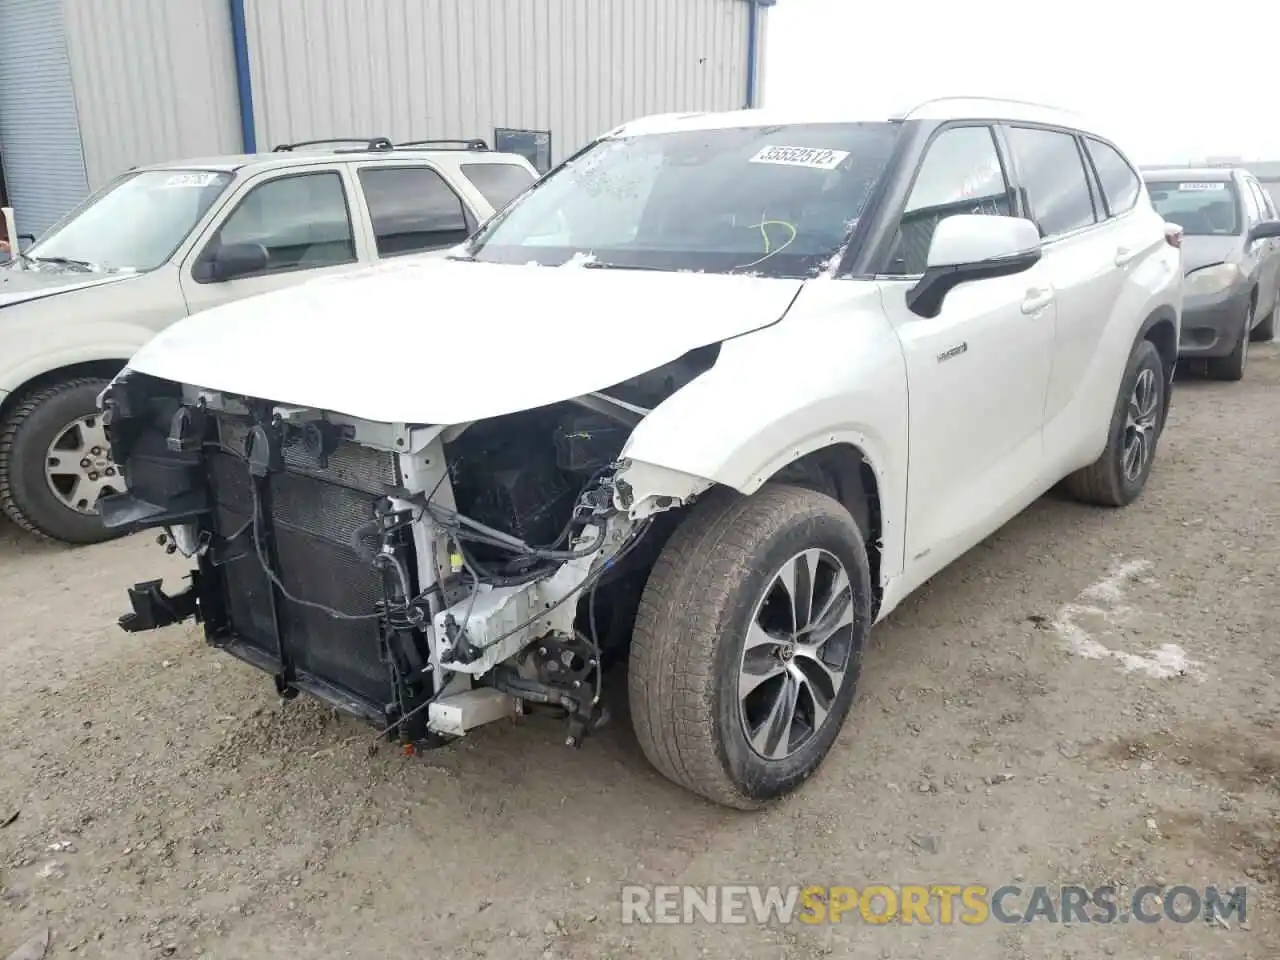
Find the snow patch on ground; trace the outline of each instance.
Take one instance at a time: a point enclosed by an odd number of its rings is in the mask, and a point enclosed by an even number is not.
[[[1109,647],[1096,638],[1091,629],[1108,632],[1119,626],[1137,610],[1125,602],[1127,587],[1135,582],[1150,582],[1145,576],[1152,567],[1150,561],[1116,558],[1104,577],[1084,589],[1074,602],[1063,604],[1051,625],[1065,641],[1072,654],[1087,659],[1116,661],[1126,673],[1139,673],[1157,679],[1191,676],[1203,681],[1202,663],[1189,658],[1185,650],[1176,644],[1165,643],[1140,655]]]

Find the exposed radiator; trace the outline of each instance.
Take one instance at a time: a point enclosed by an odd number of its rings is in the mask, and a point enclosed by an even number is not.
[[[357,530],[373,518],[374,503],[398,487],[398,469],[395,455],[341,440],[323,469],[298,449],[284,448],[285,471],[270,476],[261,505],[264,511],[262,528],[274,539],[277,575],[289,595],[351,614],[371,614],[382,595],[380,575],[352,546]],[[272,657],[278,654],[272,616],[270,584],[255,550],[250,523],[254,508],[252,480],[246,462],[234,454],[219,452],[209,458],[215,513],[214,562],[222,568],[227,613],[234,633]],[[388,688],[387,666],[380,659],[377,620],[338,620],[322,611],[280,598],[278,607],[285,644],[294,668],[342,687],[374,703],[385,702]],[[222,446],[242,453],[247,424],[221,417],[219,425]]]

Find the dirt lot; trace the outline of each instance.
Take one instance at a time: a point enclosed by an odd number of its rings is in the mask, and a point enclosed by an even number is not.
[[[181,627],[131,638],[113,626],[130,581],[182,570],[145,537],[79,551],[36,545],[7,526],[0,530],[0,822],[20,815],[0,832],[0,957],[46,926],[53,931],[49,957],[407,957],[886,958],[1273,958],[1280,955],[1280,650],[1276,632],[1280,454],[1275,415],[1280,398],[1280,349],[1260,346],[1243,385],[1181,381],[1153,480],[1140,504],[1117,513],[1047,498],[946,572],[874,632],[853,716],[823,771],[797,796],[760,816],[729,813],[695,800],[649,771],[623,719],[576,753],[562,746],[563,727],[547,718],[479,732],[460,744],[416,759],[385,749],[370,757],[367,730],[303,700],[280,706],[267,678],[214,651]],[[1248,886],[1248,923],[932,926],[847,922],[837,926],[623,926],[619,906],[621,883],[929,883]]]

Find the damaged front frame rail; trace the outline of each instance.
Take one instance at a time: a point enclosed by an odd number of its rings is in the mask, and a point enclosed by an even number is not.
[[[570,719],[569,743],[576,744],[602,717],[595,685],[564,687],[546,681],[533,664],[540,640],[557,637],[574,643],[578,600],[642,536],[651,516],[696,496],[707,483],[686,483],[680,495],[654,493],[650,467],[617,464],[577,506],[583,527],[570,546],[580,552],[542,576],[516,585],[487,585],[469,571],[436,507],[447,517],[455,510],[444,443],[467,429],[379,423],[191,388],[126,372],[103,393],[102,406],[112,452],[130,484],[130,492],[103,500],[104,522],[125,530],[164,527],[173,539],[170,546],[196,561],[187,588],[173,595],[165,595],[160,581],[144,581],[129,589],[131,611],[118,621],[126,632],[152,630],[189,619],[202,624],[209,643],[274,676],[277,691],[287,699],[302,691],[371,723],[405,743],[435,745],[483,723],[518,714],[526,702],[561,707]],[[276,480],[290,467],[303,472],[325,470],[346,444],[381,452],[395,464],[397,486],[370,500],[370,515],[349,545],[375,571],[379,597],[372,609],[328,612],[336,618],[369,623],[368,637],[386,671],[385,697],[371,696],[369,682],[309,666],[305,648],[312,639],[284,626],[295,604],[323,605],[291,597],[282,580],[273,511]],[[232,539],[256,558],[267,577],[272,645],[251,641],[230,616],[225,547]],[[252,489],[252,517],[237,531],[220,530],[209,450],[237,458]],[[239,449],[227,443],[232,421],[237,424]]]

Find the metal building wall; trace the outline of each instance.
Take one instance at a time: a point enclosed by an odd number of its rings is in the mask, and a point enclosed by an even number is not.
[[[14,207],[18,233],[41,234],[81,199],[85,189],[85,170],[78,133],[76,108],[68,63],[60,0],[0,0],[0,159],[5,177],[9,204]]]
[[[596,135],[634,116],[678,110],[733,109],[744,106],[747,83],[747,39],[750,5],[742,0],[332,0],[306,4],[291,0],[247,0],[246,11],[258,146],[264,150],[279,142],[323,137],[388,135],[394,139],[493,137],[494,126],[552,131],[556,163]],[[762,41],[766,16],[762,7],[759,27]]]
[[[67,42],[89,186],[93,190],[131,166],[166,160],[241,152],[228,0],[64,0]]]

